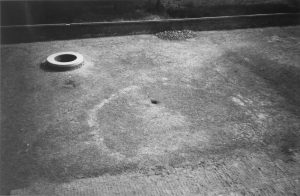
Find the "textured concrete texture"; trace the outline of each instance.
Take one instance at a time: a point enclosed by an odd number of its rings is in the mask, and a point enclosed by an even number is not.
[[[1,176],[2,193],[11,193],[17,195],[31,195],[35,194],[50,195],[300,195],[300,173],[300,64],[300,26],[291,27],[201,32],[194,38],[182,41],[172,41],[162,40],[153,35],[142,35],[5,45],[1,45],[1,107]],[[67,72],[54,72],[39,65],[48,55],[61,51],[73,51],[81,53],[85,59],[85,65],[79,69]]]

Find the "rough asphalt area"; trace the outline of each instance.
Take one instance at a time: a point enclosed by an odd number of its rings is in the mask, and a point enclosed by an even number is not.
[[[196,32],[196,36],[190,39],[177,41],[163,40],[153,35],[143,35],[5,45],[1,45],[1,149],[2,165],[1,182],[3,194],[30,195],[36,194],[53,195],[300,195],[300,58],[300,26],[293,27],[253,29],[225,31]],[[54,72],[39,65],[48,55],[62,51],[73,51],[82,53],[86,61],[82,68],[66,72]]]

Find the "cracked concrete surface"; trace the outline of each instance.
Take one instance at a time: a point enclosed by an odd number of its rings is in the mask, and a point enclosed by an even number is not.
[[[197,37],[183,41],[169,41],[161,40],[153,35],[142,35],[5,45],[1,46],[2,67],[1,84],[1,99],[2,103],[1,130],[2,184],[2,192],[23,195],[29,194],[70,195],[216,195],[300,195],[299,184],[300,76],[300,49],[299,26],[225,31],[197,32]],[[41,69],[39,64],[49,55],[63,50],[80,52],[86,60],[85,66],[77,70],[66,72],[53,72]]]

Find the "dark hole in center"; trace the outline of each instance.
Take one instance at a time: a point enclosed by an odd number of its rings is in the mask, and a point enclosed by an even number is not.
[[[75,55],[69,54],[62,54],[64,55],[60,55],[56,57],[55,56],[55,60],[59,62],[69,62],[74,61],[77,57]]]
[[[152,99],[151,98],[151,103],[154,104],[158,104],[159,102],[159,101]]]

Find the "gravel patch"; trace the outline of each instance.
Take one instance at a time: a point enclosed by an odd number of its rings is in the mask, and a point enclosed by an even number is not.
[[[178,31],[166,31],[157,33],[156,36],[161,39],[166,40],[184,40],[196,37],[197,35],[194,31],[188,30],[184,30],[180,31],[180,30]]]

